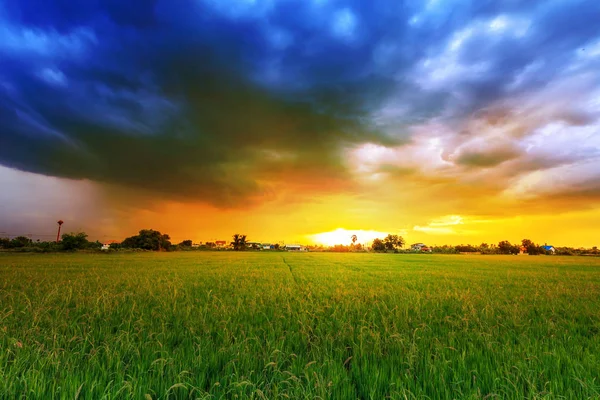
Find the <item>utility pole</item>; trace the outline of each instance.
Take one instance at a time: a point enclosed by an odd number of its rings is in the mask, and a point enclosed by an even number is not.
[[[56,241],[56,243],[59,243],[60,237],[60,235],[61,227],[64,222],[65,221],[60,220],[58,222],[57,220],[58,227],[58,231]]]

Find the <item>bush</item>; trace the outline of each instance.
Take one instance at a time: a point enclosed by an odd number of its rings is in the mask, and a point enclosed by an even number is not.
[[[385,251],[386,249],[386,247],[384,243],[381,239],[376,238],[373,242],[371,247],[373,251],[378,251],[376,252]]]
[[[157,251],[162,250],[168,250],[171,248],[171,244],[169,235],[160,233],[161,232],[150,229],[140,230],[138,235],[127,238],[121,243],[121,248],[134,248],[148,250],[153,250]]]
[[[10,241],[9,248],[20,248],[27,247],[31,246],[32,242],[32,240],[27,237],[23,236],[18,236]]]
[[[96,242],[88,242],[88,248],[94,250],[99,250],[102,248],[103,244],[100,242],[98,241],[94,241]]]
[[[88,248],[89,242],[87,239],[87,235],[83,231],[78,233],[71,233],[63,234],[61,244],[63,250],[70,251]]]

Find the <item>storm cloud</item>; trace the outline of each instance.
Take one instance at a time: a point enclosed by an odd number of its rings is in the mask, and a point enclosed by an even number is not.
[[[468,179],[482,169],[505,177],[532,173],[531,159],[539,160],[533,171],[551,170],[559,165],[583,163],[588,181],[599,177],[600,41],[596,26],[600,18],[600,3],[593,1],[472,1],[433,0],[428,2],[374,1],[132,1],[29,1],[0,3],[0,165],[51,176],[82,179],[146,190],[165,197],[200,200],[227,207],[267,196],[283,182],[316,191],[353,190],[355,165],[349,163],[348,152],[368,145],[390,150],[383,166]],[[581,140],[557,158],[553,143],[563,143],[573,129],[581,133]],[[559,124],[553,135],[544,134]]]

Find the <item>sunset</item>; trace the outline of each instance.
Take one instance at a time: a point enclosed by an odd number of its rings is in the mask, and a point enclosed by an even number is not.
[[[443,398],[598,398],[599,363],[586,354],[599,354],[600,250],[600,1],[596,0],[368,0],[0,0],[0,348],[10,349],[0,355],[0,398],[224,398],[320,398],[324,399]],[[495,355],[488,343],[504,349]]]
[[[568,246],[596,246],[594,230],[600,220],[599,196],[600,39],[595,25],[600,12],[595,2],[534,2],[504,7],[490,3],[453,3],[441,0],[419,3],[386,2],[269,1],[185,2],[174,8],[162,1],[126,5],[82,3],[65,8],[54,2],[10,2],[0,6],[0,100],[1,129],[0,136],[1,230],[17,234],[52,234],[54,219],[63,217],[66,229],[86,231],[93,239],[121,239],[149,225],[170,232],[175,239],[229,237],[232,229],[242,229],[258,240],[304,240],[338,229],[404,233],[409,240],[453,244],[529,237]],[[448,216],[460,216],[460,223],[448,222]]]

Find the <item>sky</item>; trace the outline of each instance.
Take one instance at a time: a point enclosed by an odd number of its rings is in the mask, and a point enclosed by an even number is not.
[[[26,234],[50,239],[55,233],[57,219],[65,220],[64,231],[84,231],[99,241],[119,240],[147,227],[169,233],[174,240],[225,240],[238,231],[259,242],[348,243],[353,233],[364,243],[387,233],[400,234],[410,243],[449,244],[531,240],[555,245],[596,246],[600,242],[600,2],[593,0],[435,0],[423,1],[245,0],[135,1],[0,0],[0,236]]]

